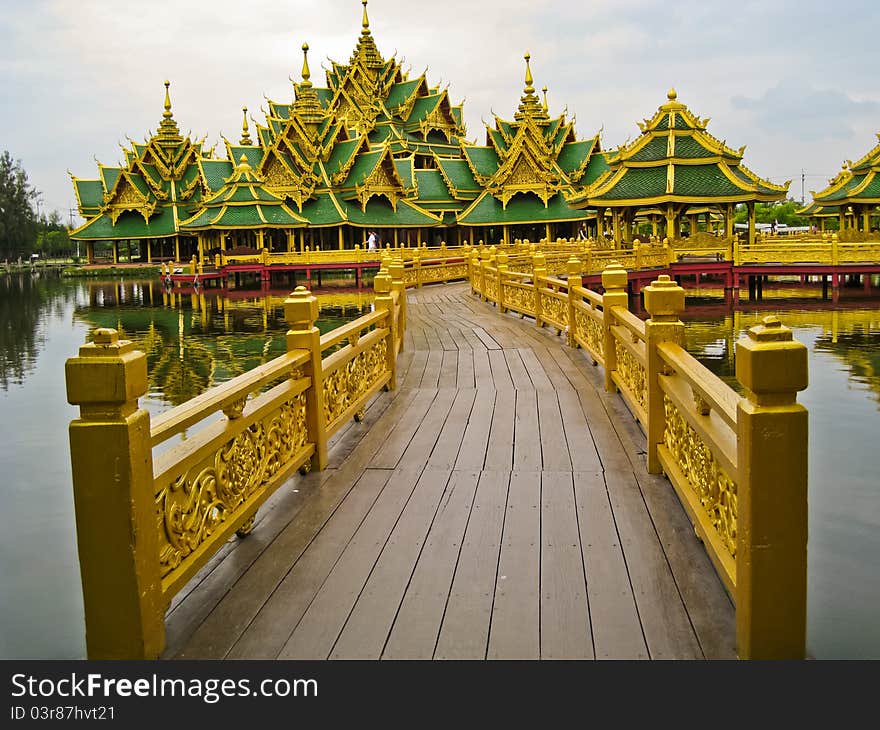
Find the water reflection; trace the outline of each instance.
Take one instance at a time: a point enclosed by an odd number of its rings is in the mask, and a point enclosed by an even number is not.
[[[182,403],[221,383],[256,367],[283,353],[288,326],[284,319],[283,303],[289,292],[285,290],[265,290],[167,289],[160,282],[89,282],[84,285],[87,292],[73,315],[93,329],[112,326],[147,355],[150,392],[145,405],[154,413]],[[372,304],[372,292],[344,291],[319,294],[319,330],[325,332],[370,311]]]

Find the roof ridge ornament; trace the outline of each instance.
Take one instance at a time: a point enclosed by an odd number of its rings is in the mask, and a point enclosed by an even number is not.
[[[239,144],[242,145],[251,146],[253,143],[250,137],[248,123],[247,114],[248,110],[247,106],[243,106],[242,109],[243,114],[242,135]]]

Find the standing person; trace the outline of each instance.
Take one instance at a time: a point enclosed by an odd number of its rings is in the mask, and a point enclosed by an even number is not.
[[[367,244],[368,242],[368,250],[376,250],[377,237],[374,231],[369,231],[368,239]]]
[[[582,222],[580,227],[578,231],[577,240],[587,240],[588,237],[586,223]]]

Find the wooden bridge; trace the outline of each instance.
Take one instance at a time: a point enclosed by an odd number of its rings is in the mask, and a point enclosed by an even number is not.
[[[287,302],[289,353],[150,422],[135,400],[146,390],[144,357],[104,330],[68,364],[68,393],[83,412],[70,431],[90,657],[289,658],[705,658],[804,656],[806,574],[806,413],[793,399],[805,383],[805,349],[769,319],[741,348],[750,399],[740,399],[677,347],[680,288],[666,278],[647,289],[648,326],[626,311],[626,271],[608,268],[603,297],[582,288],[580,274],[565,281],[543,275],[540,257],[532,274],[508,280],[505,263],[473,256],[466,264],[469,281],[406,291],[407,267],[394,261],[376,278],[377,311],[320,338],[316,333],[314,298],[299,289]],[[221,410],[224,415],[160,454],[149,450]],[[436,278],[461,279],[460,263],[437,264]]]

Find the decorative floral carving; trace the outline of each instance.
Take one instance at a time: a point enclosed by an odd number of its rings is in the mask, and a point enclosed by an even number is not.
[[[542,319],[556,326],[561,330],[568,326],[568,307],[566,302],[541,291],[541,301]]]
[[[604,337],[601,325],[596,320],[580,309],[576,308],[574,313],[575,325],[575,335],[577,340],[581,342],[596,360],[600,359],[604,360]]]
[[[615,338],[616,370],[640,406],[645,409],[647,401],[646,379],[644,366]]]
[[[535,309],[535,290],[530,287],[523,287],[504,284],[504,306],[508,309],[530,315],[534,315]]]
[[[687,480],[689,487],[698,498],[710,521],[731,556],[736,555],[737,489],[735,483],[715,458],[710,448],[679,411],[669,397],[664,395],[665,420],[664,443]]]
[[[161,575],[166,575],[175,569],[225,522],[239,513],[249,498],[270,481],[308,442],[305,394],[299,394],[262,419],[252,424],[189,470],[183,472],[160,488],[156,496],[157,517],[159,529],[159,556]]]
[[[370,347],[359,353],[347,363],[326,377],[323,384],[324,398],[324,412],[326,423],[331,424],[343,415],[347,410],[367,393],[387,372],[387,340],[383,338]]]

